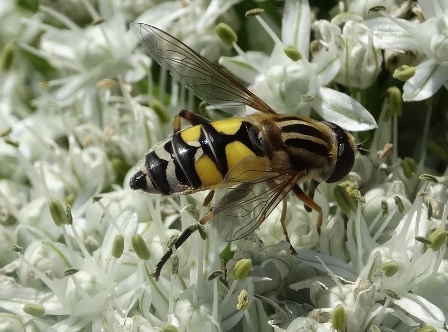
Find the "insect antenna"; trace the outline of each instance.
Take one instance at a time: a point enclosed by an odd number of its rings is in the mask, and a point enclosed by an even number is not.
[[[366,138],[363,142],[359,143],[356,144],[356,150],[362,155],[367,155],[369,152],[369,150],[363,148],[364,143],[368,140]]]

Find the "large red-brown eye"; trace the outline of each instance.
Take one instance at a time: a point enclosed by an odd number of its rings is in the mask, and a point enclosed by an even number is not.
[[[327,183],[331,183],[339,181],[346,176],[350,172],[353,167],[355,159],[355,152],[351,144],[348,136],[344,130],[340,127],[335,124],[328,122],[322,121],[333,130],[337,137],[338,145],[337,160],[333,172],[326,181]]]

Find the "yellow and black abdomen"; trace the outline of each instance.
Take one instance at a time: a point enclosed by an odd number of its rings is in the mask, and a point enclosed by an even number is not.
[[[146,154],[140,170],[130,180],[131,189],[139,189],[147,192],[166,195],[210,189],[220,184],[227,173],[236,163],[246,156],[263,154],[259,148],[257,132],[253,125],[242,118],[230,118],[228,119],[196,125],[175,133],[168,139],[158,144]]]

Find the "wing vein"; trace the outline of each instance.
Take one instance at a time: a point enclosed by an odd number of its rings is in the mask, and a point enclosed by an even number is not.
[[[141,23],[133,23],[131,28],[145,50],[158,64],[170,71],[171,75],[184,85],[200,98],[210,104],[217,106],[232,106],[237,107],[234,113],[241,112],[241,107],[247,105],[256,109],[261,112],[274,114],[275,113],[268,105],[229,75],[208,60],[174,37],[167,33],[155,27]],[[225,109],[232,111],[228,108]]]

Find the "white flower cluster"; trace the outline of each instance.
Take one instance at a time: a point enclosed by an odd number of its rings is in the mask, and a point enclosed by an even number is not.
[[[305,0],[266,1],[222,0],[147,1],[135,0],[31,1],[2,1],[0,8],[0,331],[412,331],[446,331],[448,326],[448,256],[446,252],[448,204],[448,114],[446,106],[448,81],[448,1],[346,0],[334,5],[316,0],[317,8]],[[320,184],[313,198],[323,209],[324,221],[319,233],[315,226],[317,215],[292,196],[288,201],[286,218],[279,207],[247,238],[230,243],[223,242],[211,224],[193,235],[181,246],[174,249],[157,282],[152,274],[161,258],[181,232],[195,225],[209,210],[202,205],[207,193],[164,197],[140,195],[127,186],[138,162],[151,147],[172,133],[172,119],[182,109],[197,110],[215,120],[222,114],[200,106],[192,94],[175,82],[144,53],[128,26],[133,22],[149,23],[169,32],[213,62],[218,62],[279,113],[317,117],[351,130],[370,152],[357,158],[352,172],[338,184]],[[233,50],[215,34],[215,25],[225,23],[238,32],[239,41],[233,43]],[[295,255],[291,254],[280,221],[284,216]],[[254,3],[264,10],[251,10]]]

